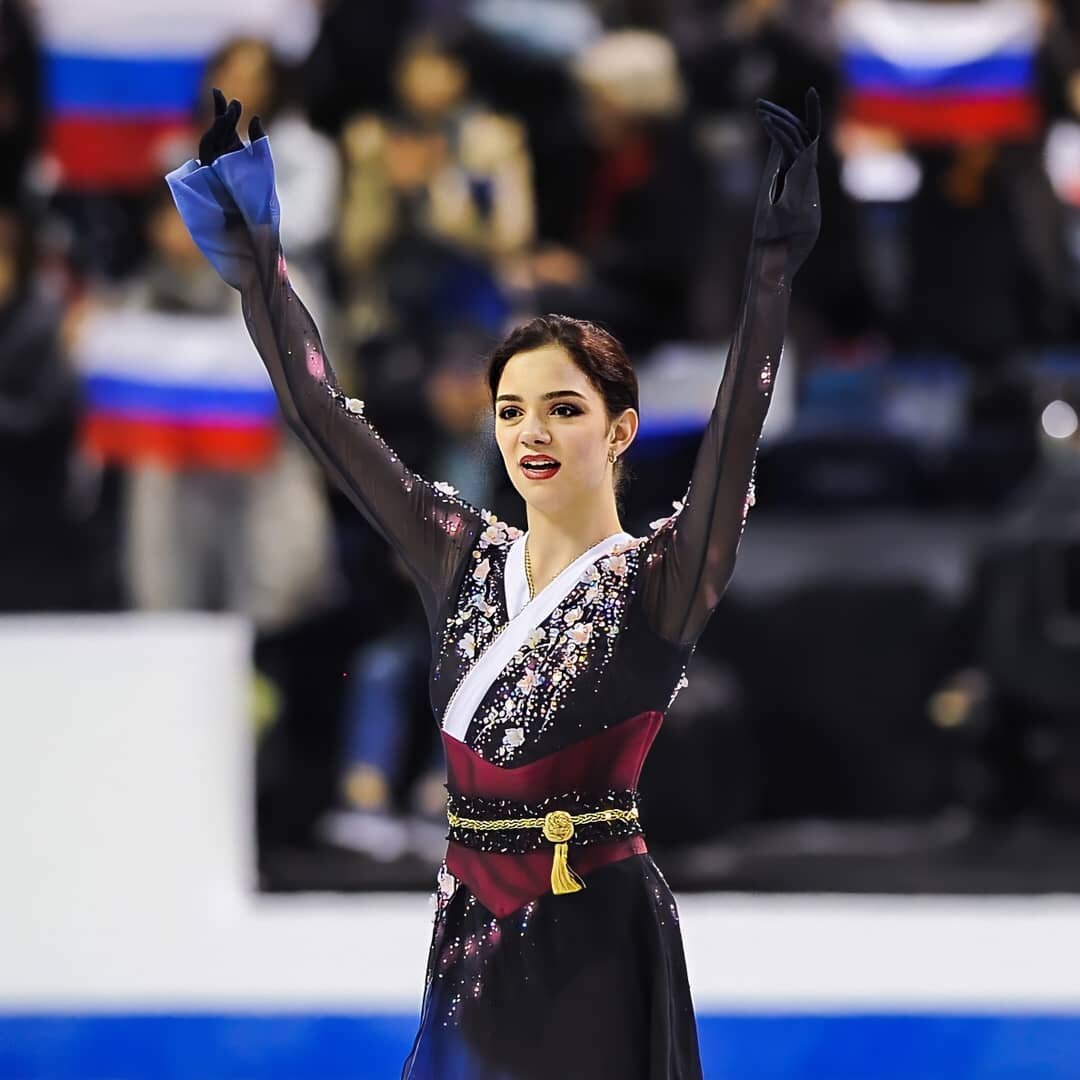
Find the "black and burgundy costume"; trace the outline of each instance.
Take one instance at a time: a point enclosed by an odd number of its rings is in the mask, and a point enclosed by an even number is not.
[[[647,824],[634,816],[637,777],[663,717],[683,685],[697,640],[727,585],[753,494],[754,459],[781,353],[793,276],[814,242],[819,225],[815,133],[800,149],[777,137],[762,180],[739,323],[685,498],[645,536],[624,538],[585,563],[492,679],[460,739],[443,730],[453,822],[439,889],[421,1021],[403,1076],[419,1080],[578,1080],[689,1080],[702,1075],[676,902],[646,848]],[[312,320],[292,289],[278,237],[278,210],[269,142],[263,135],[202,165],[192,161],[168,177],[179,208],[198,244],[228,282],[241,291],[250,333],[271,375],[287,419],[379,533],[399,552],[422,598],[431,636],[430,701],[440,727],[458,685],[513,621],[536,608],[514,611],[522,533],[408,469],[372,427],[361,402],[341,392]],[[534,826],[554,811],[601,817],[580,822],[561,850],[566,891],[554,891],[557,842]],[[459,822],[504,823],[486,833]]]

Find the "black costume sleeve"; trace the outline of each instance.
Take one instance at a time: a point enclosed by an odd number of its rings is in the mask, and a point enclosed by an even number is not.
[[[779,364],[787,321],[792,278],[812,247],[821,225],[816,167],[817,140],[815,136],[782,174],[780,147],[772,146],[759,193],[739,315],[715,404],[702,439],[686,494],[672,516],[652,533],[642,568],[642,601],[652,628],[671,642],[692,643],[698,639],[730,580],[747,515],[754,498],[753,475],[757,449]]]
[[[192,159],[167,177],[175,202],[196,243],[227,282],[240,291],[247,327],[271,378],[285,418],[372,525],[400,555],[420,593],[430,624],[469,550],[491,516],[411,471],[377,432],[363,412],[363,401],[344,395],[309,312],[293,290],[279,238],[279,211],[269,139],[263,136],[202,166]]]

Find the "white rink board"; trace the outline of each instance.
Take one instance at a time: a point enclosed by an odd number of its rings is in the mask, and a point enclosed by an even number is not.
[[[253,891],[252,750],[248,713],[250,629],[239,619],[189,616],[104,616],[0,620],[0,840],[4,881],[0,894],[0,1010],[247,1008],[389,1011],[418,1008],[432,911],[430,898],[417,895],[261,897]],[[699,1009],[745,1011],[1080,1010],[1080,898],[958,898],[690,895],[679,898],[695,1002]]]

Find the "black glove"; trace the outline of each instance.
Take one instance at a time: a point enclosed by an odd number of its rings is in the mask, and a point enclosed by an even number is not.
[[[821,215],[817,168],[818,139],[821,131],[821,109],[817,92],[812,87],[806,94],[806,122],[801,121],[790,112],[774,103],[760,99],[756,102],[755,109],[759,121],[779,152],[780,161],[775,182],[768,192],[762,192],[763,203],[759,204],[755,230],[756,239],[766,244],[781,243],[787,245],[786,272],[789,282],[814,246],[821,227]]]
[[[805,104],[806,119],[805,123],[788,110],[768,100],[759,98],[755,102],[755,112],[760,123],[770,138],[780,149],[781,159],[776,191],[776,198],[780,194],[787,171],[801,153],[817,140],[821,130],[821,109],[819,96],[815,88],[811,87],[806,93]]]
[[[224,95],[220,89],[214,87],[212,91],[215,117],[210,126],[200,139],[198,157],[199,165],[211,165],[219,156],[243,148],[243,144],[236,130],[236,126],[242,111],[241,103],[235,98],[227,104]],[[248,131],[249,139],[253,142],[265,135],[258,115],[250,120]]]

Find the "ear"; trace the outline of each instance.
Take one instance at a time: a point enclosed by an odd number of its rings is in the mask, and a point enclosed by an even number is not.
[[[634,440],[639,426],[639,417],[637,411],[629,406],[612,424],[608,437],[620,457],[627,450]]]

